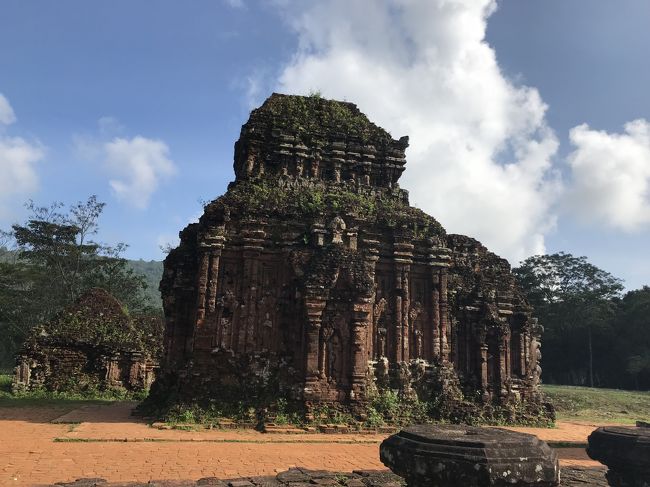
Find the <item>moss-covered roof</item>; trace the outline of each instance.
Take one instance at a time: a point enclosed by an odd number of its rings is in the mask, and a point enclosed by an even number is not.
[[[388,132],[374,124],[352,103],[341,101],[326,99],[316,95],[308,96],[288,95],[273,93],[261,106],[253,111],[247,124],[255,126],[263,125],[282,130],[309,138],[320,136],[332,136],[337,135],[348,138],[355,137],[363,141],[380,145],[387,144],[393,140]]]
[[[50,321],[34,328],[35,339],[45,338],[62,342],[93,345],[118,350],[137,350],[143,347],[141,330],[137,329],[134,320],[127,313],[120,302],[106,290],[99,288],[92,288],[84,293],[74,302],[60,312]]]

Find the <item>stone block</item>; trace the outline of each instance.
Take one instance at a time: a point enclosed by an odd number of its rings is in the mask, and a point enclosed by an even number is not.
[[[549,487],[559,485],[560,472],[557,454],[544,442],[532,435],[496,428],[487,428],[453,425],[419,425],[409,427],[383,441],[380,447],[380,460],[395,473],[405,478],[409,487],[423,487],[427,486],[448,487],[528,486]]]

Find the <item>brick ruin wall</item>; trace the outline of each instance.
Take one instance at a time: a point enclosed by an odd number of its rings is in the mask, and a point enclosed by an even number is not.
[[[408,204],[408,194],[396,183],[404,168],[408,137],[397,140],[371,123],[350,103],[273,94],[263,106],[253,112],[235,146],[235,179],[224,196],[207,205],[200,221],[181,231],[181,244],[167,256],[161,288],[166,319],[164,372],[172,377],[180,398],[217,397],[227,390],[257,392],[271,383],[273,391],[310,405],[324,403],[359,406],[378,388],[396,389],[402,395],[429,394],[433,383],[443,377],[483,403],[540,402],[540,329],[505,260],[493,254],[473,238],[448,234],[436,220]],[[293,125],[286,120],[305,114],[315,125],[299,120]]]
[[[34,327],[17,356],[12,388],[15,393],[39,390],[58,392],[78,392],[117,389],[133,392],[148,390],[154,380],[159,364],[155,345],[156,337],[150,338],[148,347],[139,338],[156,330],[156,318],[152,316],[134,318],[126,314],[120,302],[104,289],[95,288],[87,291],[49,321]]]

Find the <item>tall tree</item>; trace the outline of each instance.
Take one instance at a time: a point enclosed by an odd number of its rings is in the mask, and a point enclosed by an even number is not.
[[[518,267],[513,270],[528,297],[545,329],[546,351],[544,356],[555,360],[544,360],[547,372],[555,372],[553,365],[563,365],[557,368],[571,368],[570,360],[580,359],[580,354],[576,354],[576,347],[581,348],[575,339],[581,337],[586,349],[588,378],[589,385],[594,386],[594,336],[596,332],[604,333],[611,324],[616,310],[615,298],[619,296],[623,288],[621,280],[588,262],[585,256],[578,257],[561,252],[555,254],[534,256],[527,259]]]
[[[617,339],[614,345],[619,363],[617,368],[627,373],[631,377],[630,385],[638,389],[650,389],[650,287],[645,286],[641,289],[630,291],[621,300],[615,323],[615,330]]]

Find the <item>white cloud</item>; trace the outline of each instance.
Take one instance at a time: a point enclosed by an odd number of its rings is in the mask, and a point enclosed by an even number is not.
[[[232,8],[237,9],[242,9],[246,8],[246,4],[245,4],[244,0],[224,0],[226,4]]]
[[[10,104],[6,97],[0,93],[0,124],[9,125],[15,122],[16,118],[13,109]]]
[[[141,136],[137,136],[130,139],[122,138],[115,138],[111,141],[104,144],[105,164],[109,171],[115,177],[108,182],[118,198],[137,208],[142,209],[147,208],[151,196],[157,188],[161,181],[172,176],[176,170],[174,163],[169,157],[169,148],[163,141],[150,139]]]
[[[402,186],[411,191],[411,201],[433,215],[451,232],[464,233],[481,239],[489,248],[515,261],[532,254],[544,252],[544,235],[555,225],[553,206],[559,195],[559,181],[552,171],[552,160],[558,145],[554,134],[545,121],[546,106],[535,89],[515,84],[501,73],[494,50],[485,42],[486,21],[496,7],[496,2],[489,0],[333,0],[319,3],[293,1],[276,3],[299,36],[299,48],[278,79],[278,91],[304,94],[317,88],[325,97],[352,100],[375,122],[391,131],[393,136],[410,135],[412,140]]]
[[[625,124],[623,134],[611,133],[591,129],[585,124],[573,128],[570,132],[570,141],[576,148],[567,158],[572,171],[573,185],[566,199],[571,207],[584,222],[604,224],[609,227],[629,231],[638,230],[650,224],[650,123],[642,118]]]
[[[40,144],[29,142],[20,137],[14,137],[0,134],[0,219],[11,218],[10,208],[16,197],[24,197],[38,188],[38,178],[35,167],[36,163],[44,158],[44,149]],[[13,109],[6,98],[0,93],[0,124],[10,125],[16,120]]]
[[[3,200],[12,195],[22,194],[31,192],[37,189],[38,185],[38,178],[34,166],[34,164],[43,158],[44,153],[42,148],[38,145],[31,144],[19,137],[0,137],[0,172],[2,176],[0,179],[0,194]]]
[[[90,161],[101,161],[110,178],[109,185],[118,199],[135,208],[144,209],[148,206],[151,197],[161,183],[176,173],[176,166],[169,156],[169,149],[165,141],[138,136],[130,137],[116,137],[117,134],[124,132],[125,128],[116,117],[104,116],[97,120],[98,133],[92,134],[75,134],[72,138],[74,151],[80,159]]]

